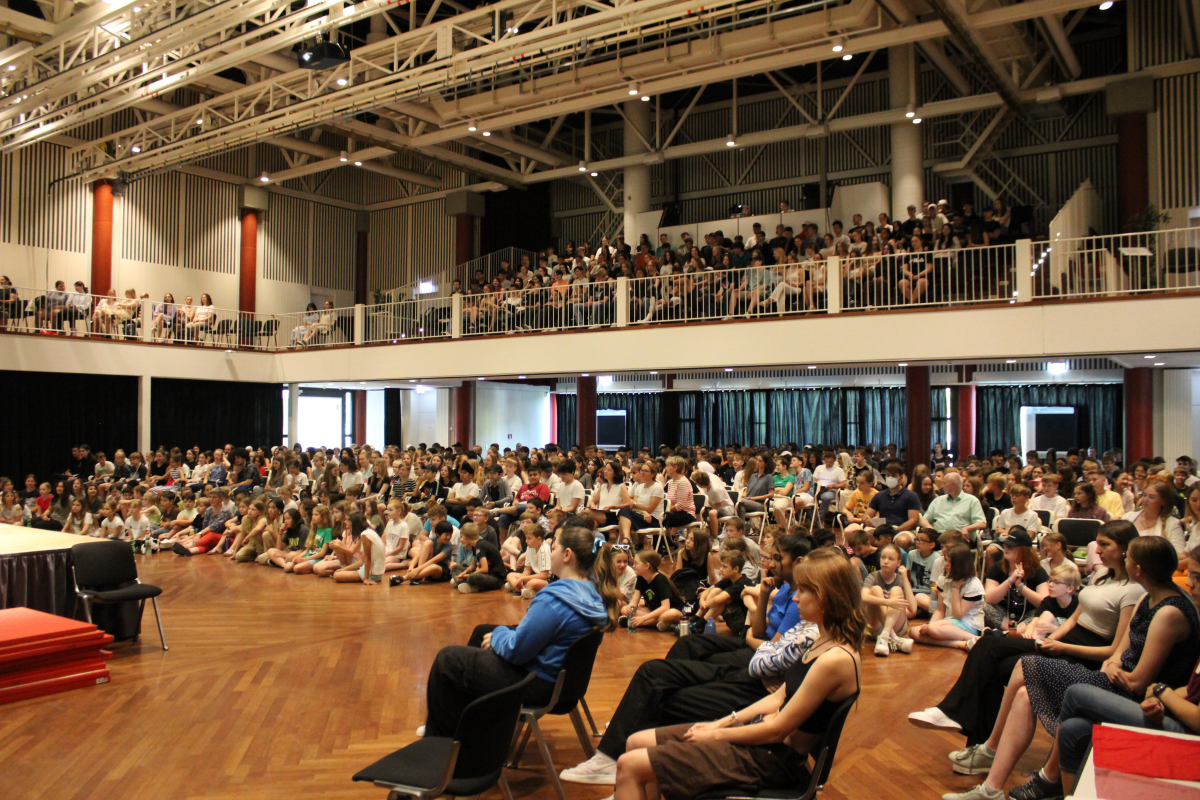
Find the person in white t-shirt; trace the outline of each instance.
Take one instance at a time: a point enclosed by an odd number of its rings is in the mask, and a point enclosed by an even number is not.
[[[368,526],[362,514],[356,512],[349,516],[351,533],[358,532],[357,538],[361,551],[357,559],[347,566],[336,571],[333,575],[335,582],[358,582],[371,586],[381,584],[387,586],[382,580],[386,571],[385,555],[386,549],[384,543],[377,533]]]
[[[1058,474],[1053,472],[1046,472],[1041,479],[1041,493],[1030,501],[1029,508],[1034,511],[1049,511],[1051,518],[1051,524],[1066,517],[1070,510],[1070,504],[1065,498],[1058,494],[1059,480]]]
[[[130,506],[129,516],[124,522],[122,539],[141,542],[147,538],[153,527],[149,519],[142,514],[142,504],[134,502]]]
[[[823,456],[823,465],[819,466],[814,470],[813,477],[818,486],[819,492],[818,498],[819,512],[823,517],[827,512],[829,505],[836,501],[838,491],[847,487],[847,477],[845,471],[839,466],[835,466],[835,454],[831,451],[824,451]]]
[[[443,504],[446,508],[449,515],[461,520],[465,518],[467,511],[466,503],[473,498],[481,498],[482,492],[480,485],[475,481],[475,472],[469,462],[464,462],[460,467],[458,473],[460,480],[452,486]]]
[[[106,502],[101,511],[100,532],[100,538],[109,539],[118,539],[122,538],[124,527],[124,522],[117,513],[117,504],[112,501]]]
[[[557,490],[552,489],[557,497],[558,507],[568,514],[576,514],[582,509],[586,492],[582,484],[575,477],[576,464],[573,459],[566,459],[558,466],[558,472],[560,479],[560,484]]]
[[[520,593],[523,598],[530,599],[542,588],[548,584],[550,573],[551,545],[544,537],[544,533],[539,525],[528,526],[526,537],[526,550],[524,556],[525,565],[522,571],[508,574],[505,586],[515,593]]]
[[[288,470],[288,474],[284,476],[284,485],[290,487],[297,492],[309,485],[309,478],[302,472],[299,460],[294,460],[289,463]]]

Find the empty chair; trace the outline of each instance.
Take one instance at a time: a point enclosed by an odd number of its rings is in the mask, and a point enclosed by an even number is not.
[[[509,766],[516,768],[532,733],[536,739],[553,785],[560,800],[566,800],[564,792],[539,723],[540,718],[548,714],[569,716],[588,759],[596,753],[580,715],[581,705],[592,728],[592,735],[599,735],[584,696],[588,687],[597,652],[603,637],[603,631],[593,630],[578,639],[568,648],[552,694],[546,706],[539,708],[522,707],[520,717],[520,743],[515,747]],[[513,736],[513,743],[517,743],[517,736]]]
[[[140,635],[140,622],[146,600],[150,599],[154,608],[162,649],[167,651],[157,600],[162,591],[159,587],[140,583],[132,550],[127,543],[117,540],[83,543],[72,546],[71,551],[76,594],[84,603],[88,621],[92,622],[92,604],[113,605],[130,602],[139,602],[134,640]]]
[[[230,340],[234,332],[234,321],[228,317],[217,321],[214,327],[211,329],[210,336],[214,342],[218,339],[222,339],[227,346],[233,343]]]
[[[512,795],[503,773],[505,763],[521,712],[521,695],[524,689],[537,675],[531,671],[521,683],[490,693],[473,701],[462,711],[453,737],[424,737],[388,755],[354,775],[352,780],[372,783],[390,790],[389,798],[403,796],[428,800],[444,795],[466,797],[480,795],[499,782],[507,800],[512,800]]]
[[[842,731],[850,710],[859,697],[856,693],[842,701],[831,717],[830,722],[817,748],[810,754],[813,759],[809,781],[803,786],[769,788],[741,785],[701,793],[696,800],[812,800],[828,779]]]
[[[273,318],[260,323],[256,327],[256,345],[261,345],[264,340],[273,340],[276,350],[278,347],[278,333],[280,322],[278,318]]]
[[[1041,522],[1041,525],[1045,528],[1050,528],[1052,517],[1050,510],[1036,510],[1035,512],[1038,516]]]
[[[1095,540],[1099,529],[1103,523],[1099,520],[1091,519],[1071,519],[1065,518],[1060,520],[1055,524],[1054,529],[1067,539],[1069,547],[1074,549],[1086,547]]]

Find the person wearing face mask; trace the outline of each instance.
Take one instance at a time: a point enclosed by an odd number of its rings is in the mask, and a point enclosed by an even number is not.
[[[906,478],[903,468],[899,462],[893,462],[886,465],[884,481],[887,491],[876,493],[871,500],[869,506],[875,518],[881,518],[898,531],[914,531],[918,526],[922,509],[920,501],[914,492],[906,488]]]

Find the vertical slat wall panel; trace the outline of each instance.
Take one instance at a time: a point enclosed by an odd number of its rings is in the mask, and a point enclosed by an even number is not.
[[[1126,32],[1128,45],[1129,71],[1135,71],[1162,64],[1185,60],[1188,56],[1184,45],[1177,0],[1138,0],[1137,2],[1124,4],[1127,22]]]
[[[411,279],[444,268],[455,266],[454,234],[454,220],[446,215],[443,198],[432,201],[411,205],[411,235],[407,270]]]
[[[353,290],[355,270],[355,212],[347,209],[316,203],[313,213],[313,223],[308,235],[311,239],[313,256],[312,269],[312,284],[324,288],[342,290]]]
[[[24,245],[79,253],[85,250],[87,219],[87,190],[78,178],[56,180],[66,174],[65,148],[55,145],[40,143],[20,150],[19,160],[17,220],[17,243]]]
[[[189,174],[183,200],[182,239],[182,266],[190,269],[229,274],[236,274],[240,232],[237,213],[239,197],[237,185],[200,177]]]
[[[1161,189],[1161,207],[1172,208],[1200,205],[1200,87],[1200,74],[1194,73],[1157,81],[1157,106],[1159,110],[1159,178]],[[1186,221],[1174,220],[1171,227],[1186,225]]]
[[[272,193],[269,196],[269,206],[264,222],[264,277],[273,280],[305,284],[311,284],[308,240],[309,234],[309,202],[293,197]]]
[[[10,225],[10,216],[13,210],[12,203],[13,194],[10,189],[12,181],[13,157],[9,154],[1,154],[0,159],[0,242],[11,242]]]
[[[249,177],[250,146],[227,151],[199,159],[195,162],[196,166],[226,173],[242,177]]]
[[[179,266],[179,195],[180,175],[176,172],[165,172],[135,181],[128,186],[124,195],[123,218],[122,257],[131,260],[173,266]]]
[[[1117,209],[1119,189],[1117,174],[1117,163],[1116,144],[1097,147],[1064,151],[1057,154],[1058,187],[1066,194],[1060,198],[1060,206],[1086,180],[1090,179],[1102,200],[1105,228],[1101,233],[1117,233],[1118,217]]]
[[[372,213],[369,240],[369,253],[368,286],[394,288],[410,283],[407,266],[409,206],[400,206]]]

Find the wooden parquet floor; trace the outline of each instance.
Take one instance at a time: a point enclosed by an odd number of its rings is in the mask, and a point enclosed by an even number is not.
[[[435,653],[444,645],[464,643],[475,623],[518,623],[526,603],[503,592],[465,596],[444,585],[396,588],[343,585],[252,565],[234,565],[219,556],[182,558],[167,553],[138,557],[142,580],[164,588],[160,601],[170,652],[160,650],[150,608],[146,612],[141,643],[116,645],[111,684],[0,706],[0,800],[147,800],[299,798],[385,798],[385,791],[349,780],[358,769],[412,741],[424,717],[425,678]],[[938,701],[957,674],[964,657],[959,653],[920,647],[911,655],[877,659],[864,649],[863,699],[849,719],[825,799],[895,800],[897,796],[932,798],[971,786],[974,779],[953,775],[944,756],[962,745],[961,737],[916,729],[905,722],[907,713]],[[601,728],[610,717],[638,664],[665,654],[672,640],[668,633],[616,631],[603,642],[587,699]],[[523,767],[508,774],[517,800],[553,800],[554,795],[532,748]],[[558,769],[578,763],[584,756],[567,718],[548,718],[544,725]],[[569,800],[599,800],[611,794],[611,787],[565,784]],[[1019,768],[1033,770],[1048,750],[1049,739],[1041,733]]]

